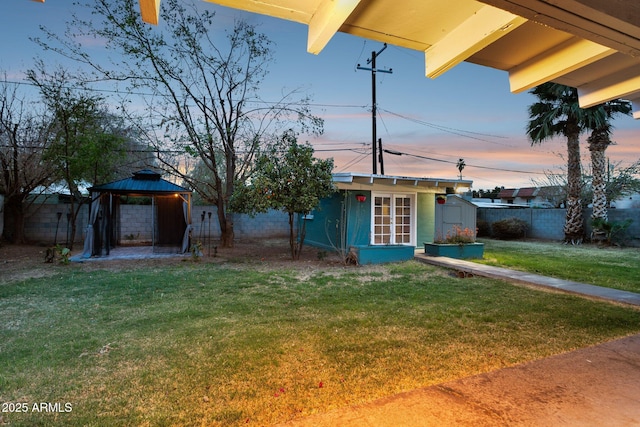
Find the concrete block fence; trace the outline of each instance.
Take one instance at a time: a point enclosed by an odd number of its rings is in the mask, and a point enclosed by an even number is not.
[[[289,231],[288,214],[281,211],[273,210],[263,214],[259,214],[252,218],[251,216],[242,214],[232,214],[234,226],[235,239],[269,238],[288,237]],[[201,236],[208,237],[210,231],[212,239],[219,239],[220,235],[220,229],[217,217],[217,208],[214,206],[192,206],[192,226],[193,224],[192,238],[197,240]],[[203,211],[205,213],[203,222],[202,217]],[[211,213],[210,220],[208,214]]]
[[[25,237],[28,241],[40,244],[52,245],[53,243],[64,244],[69,242],[70,234],[70,223],[66,217],[70,212],[70,204],[42,204],[40,205],[31,205],[30,209],[27,211],[25,223]],[[82,243],[84,239],[84,233],[88,219],[88,207],[84,204],[81,208],[76,221],[76,232],[74,243]],[[60,219],[57,218],[60,213]]]
[[[537,209],[533,208],[517,209],[508,209],[478,208],[477,213],[477,218],[486,221],[490,224],[497,221],[514,217],[525,221],[528,225],[529,230],[527,237],[560,241],[564,239],[564,234],[563,229],[565,221],[566,209]],[[625,245],[640,247],[640,209],[635,209],[608,209],[609,221],[624,221],[628,219],[633,220],[626,233],[628,240]],[[591,234],[590,218],[592,213],[592,209],[585,209],[583,214],[585,219],[585,227],[587,236]]]
[[[49,245],[54,243],[57,228],[57,242],[62,244],[68,241],[67,234],[69,229],[67,222],[68,204],[43,204],[36,206],[32,206],[27,215],[25,226],[25,235],[28,241],[39,244]],[[278,211],[270,211],[264,214],[257,215],[253,218],[247,215],[234,214],[233,218],[235,226],[235,237],[239,239],[266,238],[277,238],[289,236],[288,214]],[[121,225],[120,230],[121,242],[151,242],[152,237],[151,210],[151,205],[121,205],[120,210]],[[192,222],[193,228],[192,235],[194,239],[203,238],[219,239],[220,233],[217,217],[217,210],[215,206],[192,206]],[[88,219],[88,205],[83,205],[78,216],[75,243],[83,243]],[[205,212],[205,221],[201,220],[202,212]],[[61,212],[61,217],[58,222],[57,212]],[[211,215],[209,220],[209,211]]]
[[[553,240],[564,240],[564,234],[563,229],[565,221],[565,209],[504,209],[478,208],[477,213],[477,218],[487,221],[490,224],[508,218],[517,218],[524,221],[528,224],[528,237]]]
[[[151,242],[153,233],[151,209],[151,205],[120,205],[120,238],[122,242],[130,241],[131,243],[138,242]]]

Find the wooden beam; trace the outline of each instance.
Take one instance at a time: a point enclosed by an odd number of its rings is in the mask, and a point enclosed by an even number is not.
[[[511,92],[518,93],[525,91],[597,61],[616,52],[612,49],[586,40],[575,37],[509,70],[509,77]]]
[[[308,24],[312,14],[308,11],[309,5],[314,3],[300,0],[295,0],[287,2],[281,1],[257,0],[203,0],[218,5],[268,16],[304,24]]]
[[[139,4],[141,13],[142,20],[147,23],[155,25],[158,25],[159,20],[160,0],[139,0]]]
[[[637,98],[640,94],[640,64],[639,64],[602,78],[585,84],[578,87],[579,105],[583,108],[588,108],[602,103],[611,100],[619,98]]]
[[[484,6],[425,51],[426,76],[432,78],[437,77],[465,60],[474,54],[526,22],[526,19],[490,6]]]
[[[640,38],[638,34],[638,30],[640,19],[640,4],[634,0],[560,0],[477,0],[483,3],[494,6],[542,24],[592,41],[609,47],[631,56],[640,56]]]
[[[326,45],[343,24],[360,2],[362,0],[324,0],[320,5],[311,19],[308,25],[308,37],[307,52],[314,54],[318,54]]]

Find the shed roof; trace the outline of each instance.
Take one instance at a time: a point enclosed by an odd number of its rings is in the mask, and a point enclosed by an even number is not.
[[[407,177],[359,173],[333,173],[333,182],[340,188],[352,187],[354,184],[363,188],[367,186],[372,186],[375,184],[393,186],[410,186],[418,188],[439,188],[443,190],[447,188],[470,188],[473,181],[467,180],[420,177]]]
[[[191,191],[183,187],[179,186],[161,178],[160,174],[149,169],[145,169],[134,173],[132,177],[92,187],[88,190],[92,192],[107,192],[119,194],[139,194],[143,195],[162,194],[191,193]]]

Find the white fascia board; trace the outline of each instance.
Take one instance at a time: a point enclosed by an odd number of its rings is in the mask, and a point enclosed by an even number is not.
[[[527,21],[526,19],[494,7],[486,5],[468,18],[439,41],[425,51],[425,59],[426,77],[435,78],[462,62],[474,54],[507,34]]]

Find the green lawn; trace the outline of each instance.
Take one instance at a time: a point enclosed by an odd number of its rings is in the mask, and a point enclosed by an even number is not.
[[[590,245],[571,246],[556,242],[509,241],[493,240],[482,240],[485,244],[485,250],[484,259],[474,261],[485,264],[504,267],[600,286],[636,292],[640,292],[640,248],[601,247]]]
[[[186,262],[174,267],[145,267],[132,263],[132,270],[83,272],[76,266],[58,267],[56,276],[0,285],[0,402],[26,403],[29,413],[1,413],[0,424],[56,426],[266,425],[362,402],[591,345],[640,331],[640,314],[633,309],[567,295],[542,292],[482,278],[458,279],[444,270],[414,262],[386,266],[312,269],[294,263],[289,271],[275,271],[249,262],[220,264]],[[72,412],[32,413],[34,402],[70,403]]]

